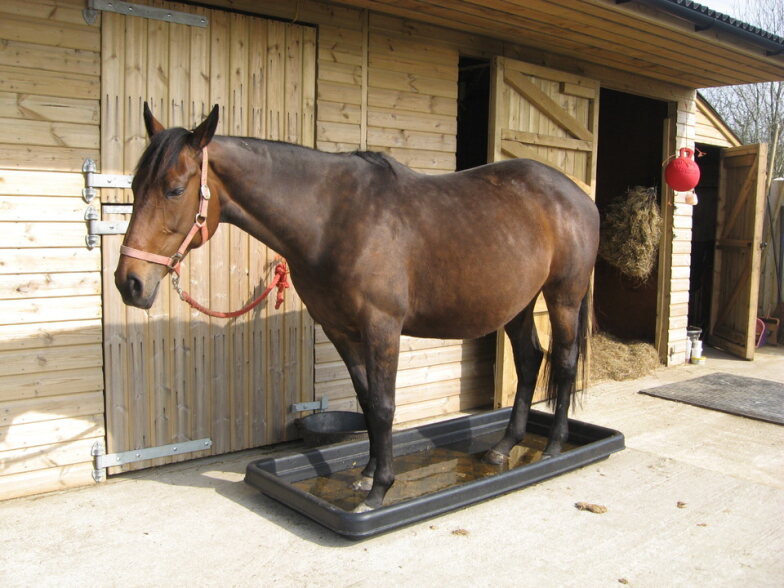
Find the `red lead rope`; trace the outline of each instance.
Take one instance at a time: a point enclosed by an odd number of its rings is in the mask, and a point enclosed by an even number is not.
[[[215,311],[202,305],[192,298],[188,292],[183,290],[179,286],[179,275],[175,273],[172,274],[172,282],[181,299],[187,303],[193,308],[209,316],[219,318],[233,318],[249,312],[267,298],[273,289],[277,288],[277,294],[275,308],[277,309],[284,303],[285,289],[290,287],[288,279],[288,268],[285,260],[281,259],[275,267],[275,276],[270,284],[261,295],[245,306],[237,310],[228,312]]]

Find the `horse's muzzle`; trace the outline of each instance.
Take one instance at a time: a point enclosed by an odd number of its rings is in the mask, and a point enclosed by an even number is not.
[[[153,304],[156,296],[159,283],[158,282],[151,292],[145,294],[145,284],[141,277],[133,272],[124,273],[119,271],[115,271],[115,283],[125,304],[131,306],[143,309],[149,309]]]

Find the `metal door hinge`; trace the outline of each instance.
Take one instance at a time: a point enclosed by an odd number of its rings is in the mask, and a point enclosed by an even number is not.
[[[125,234],[129,225],[129,221],[102,221],[97,210],[92,206],[88,206],[85,212],[84,218],[87,223],[87,233],[85,240],[87,248],[91,250],[99,244],[99,235],[110,235]],[[102,207],[103,212],[109,214],[132,214],[132,205],[113,205],[107,204]]]
[[[94,24],[98,11],[103,11],[144,18],[197,27],[207,27],[209,22],[206,16],[167,9],[135,4],[118,0],[88,0],[87,7],[82,12],[84,20],[89,24]]]
[[[83,199],[89,204],[94,199],[97,194],[95,188],[131,188],[133,175],[107,174],[98,174],[95,161],[91,159],[86,159],[83,164],[82,170],[85,175],[85,187],[82,192]]]
[[[94,459],[93,479],[97,482],[105,481],[106,477],[106,469],[113,466],[117,466],[140,461],[196,452],[211,448],[212,440],[208,438],[184,442],[116,453],[107,454],[103,440],[96,441],[91,448],[91,454]]]

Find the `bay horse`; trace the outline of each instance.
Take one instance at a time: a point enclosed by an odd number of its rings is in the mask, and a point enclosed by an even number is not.
[[[176,266],[189,249],[202,245],[222,222],[233,223],[286,258],[297,293],[345,361],[367,423],[370,445],[369,460],[354,488],[369,491],[357,512],[379,508],[394,479],[391,432],[395,407],[395,384],[401,334],[441,339],[476,338],[504,328],[511,341],[518,383],[510,420],[502,438],[484,457],[490,463],[503,464],[513,446],[522,441],[543,354],[534,323],[534,303],[541,291],[547,304],[552,328],[547,395],[555,410],[544,456],[557,456],[568,436],[567,413],[576,388],[578,358],[585,348],[590,307],[588,293],[599,240],[599,216],[594,202],[565,174],[534,160],[516,159],[436,176],[417,173],[384,154],[371,152],[329,153],[287,143],[248,138],[215,136],[219,113],[217,105],[196,129],[164,128],[144,104],[144,122],[151,141],[141,157],[133,183],[133,211],[114,279],[125,304],[148,309],[153,303],[161,279]]]

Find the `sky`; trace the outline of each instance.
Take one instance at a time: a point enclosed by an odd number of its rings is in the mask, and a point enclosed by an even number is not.
[[[717,11],[738,18],[737,12],[735,9],[737,6],[742,4],[744,0],[693,0],[696,2]]]

